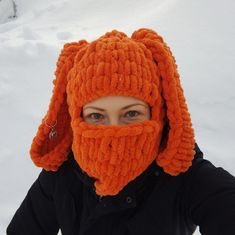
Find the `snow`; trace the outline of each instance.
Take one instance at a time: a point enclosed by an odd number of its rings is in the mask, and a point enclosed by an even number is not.
[[[214,165],[222,167],[234,175],[235,171],[235,121],[235,95],[234,91],[235,79],[234,65],[235,57],[235,0],[220,0],[151,0],[147,1],[141,0],[118,1],[102,0],[98,1],[92,0],[54,0],[44,1],[16,0],[17,18],[11,18],[13,13],[12,1],[0,0],[0,115],[1,119],[0,154],[0,234],[4,234],[6,227],[29,189],[41,170],[32,164],[28,151],[41,119],[46,112],[51,94],[56,60],[64,43],[84,39],[90,41],[113,29],[117,29],[124,32],[130,36],[133,31],[142,27],[152,28],[161,34],[172,50],[177,62],[188,105],[195,129],[197,142],[205,155]],[[195,234],[199,234],[198,230]]]
[[[8,21],[12,18],[15,17],[15,5],[13,1],[14,0],[0,0],[0,24]]]

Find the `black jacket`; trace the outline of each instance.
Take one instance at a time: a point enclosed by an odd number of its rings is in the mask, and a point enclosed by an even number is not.
[[[235,235],[235,178],[221,167],[217,168],[207,160],[203,159],[202,153],[196,145],[196,154],[191,167],[187,172],[174,177],[167,174],[154,162],[141,175],[131,182],[116,196],[108,196],[100,197],[95,193],[93,184],[94,180],[83,172],[70,153],[69,160],[64,163],[57,172],[48,172],[43,170],[30,189],[26,197],[15,214],[7,229],[7,235],[55,235],[60,228],[63,235],[186,235],[193,234],[198,224],[203,235]]]

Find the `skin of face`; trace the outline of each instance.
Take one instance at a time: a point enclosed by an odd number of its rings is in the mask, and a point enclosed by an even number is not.
[[[84,120],[88,123],[96,125],[100,124],[105,125],[125,125],[140,122],[146,120],[150,120],[151,116],[150,106],[142,100],[138,99],[134,97],[126,96],[105,96],[100,98],[99,98],[92,101],[83,106],[82,112],[82,116]]]

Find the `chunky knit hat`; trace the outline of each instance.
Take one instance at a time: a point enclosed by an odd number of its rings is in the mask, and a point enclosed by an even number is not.
[[[65,44],[63,49],[58,59],[56,73],[55,71],[56,79],[53,81],[54,85],[53,93],[47,113],[43,118],[36,135],[33,140],[30,151],[31,158],[36,165],[42,167],[47,170],[57,171],[66,159],[72,145],[76,147],[74,140],[74,131],[78,126],[82,119],[81,115],[82,107],[87,103],[97,98],[108,95],[119,95],[132,96],[143,100],[149,104],[151,108],[152,114],[151,120],[162,120],[165,113],[166,117],[166,121],[164,139],[159,153],[156,157],[157,164],[163,168],[165,172],[173,176],[186,171],[191,166],[194,154],[194,132],[192,126],[190,117],[183,92],[180,82],[175,61],[170,49],[160,36],[154,30],[142,28],[134,32],[130,38],[125,34],[116,30],[107,33],[93,42],[89,43],[85,40]],[[152,127],[149,127],[145,130],[148,132]],[[83,124],[82,128],[87,124]],[[85,133],[89,136],[89,132]]]

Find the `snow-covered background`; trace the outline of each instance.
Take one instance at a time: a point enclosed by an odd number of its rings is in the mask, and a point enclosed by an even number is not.
[[[161,34],[172,50],[176,58],[182,82],[195,129],[197,142],[205,154],[205,158],[210,160],[214,165],[222,167],[235,175],[235,54],[235,0],[130,0],[78,0],[42,0],[38,1],[22,0],[15,0],[17,17],[14,18],[14,5],[12,0],[0,0],[0,134],[0,234],[5,234],[5,229],[13,215],[25,196],[29,188],[37,177],[40,171],[31,161],[28,152],[33,138],[42,117],[46,112],[52,90],[52,81],[57,57],[64,43],[84,39],[90,41],[113,29],[121,30],[130,36],[133,31],[142,27],[152,28]],[[199,234],[198,230],[195,234]]]

